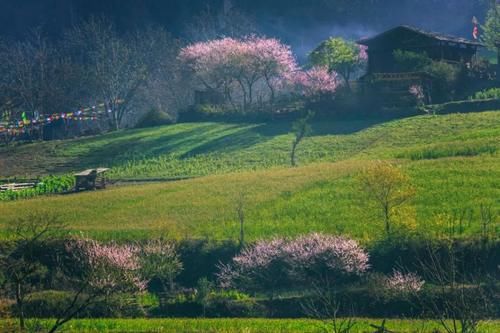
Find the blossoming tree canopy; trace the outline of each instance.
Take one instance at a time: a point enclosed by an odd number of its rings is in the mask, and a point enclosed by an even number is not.
[[[331,72],[336,71],[342,78],[348,88],[349,86],[349,81],[354,73],[362,68],[367,62],[368,58],[366,46],[360,46],[353,42],[345,40],[341,38],[329,38],[321,43],[310,55],[310,62],[316,66],[324,66]]]
[[[339,87],[341,83],[336,72],[329,72],[327,68],[317,66],[305,71],[299,71],[294,74],[294,84],[299,93],[309,97],[314,96],[331,93],[334,93]]]
[[[77,239],[66,244],[66,249],[73,259],[80,264],[82,270],[86,276],[83,281],[88,284],[93,288],[93,292],[97,294],[102,293],[109,293],[119,291],[140,291],[145,290],[148,281],[141,278],[140,275],[139,248],[133,245],[103,244],[91,239]]]
[[[218,276],[220,285],[226,288],[238,286],[248,288],[254,285],[263,286],[281,285],[287,279],[295,282],[319,278],[324,272],[328,272],[330,277],[334,279],[341,276],[359,276],[363,274],[369,269],[368,254],[356,241],[346,238],[314,233],[299,237],[293,240],[287,240],[279,238],[268,241],[262,240],[243,250],[238,256],[234,257],[231,264],[222,266]]]
[[[231,100],[236,89],[242,96],[244,105],[251,104],[254,99],[255,89],[261,85],[267,87],[269,98],[273,99],[280,84],[284,81],[291,80],[298,66],[290,47],[273,38],[265,38],[253,36],[249,36],[241,39],[226,38],[192,44],[182,49],[179,56],[180,61],[191,69],[197,79],[209,90],[222,91],[226,99]]]

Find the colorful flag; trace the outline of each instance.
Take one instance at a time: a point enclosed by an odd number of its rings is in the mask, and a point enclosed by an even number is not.
[[[479,23],[476,17],[474,16],[473,16],[472,20],[473,26],[474,24],[472,35],[474,39],[474,40],[478,40],[479,36],[479,32],[478,25]]]

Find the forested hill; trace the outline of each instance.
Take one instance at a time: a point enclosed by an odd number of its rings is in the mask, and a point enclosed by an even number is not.
[[[482,19],[488,5],[487,0],[426,0],[419,1],[407,0],[329,0],[313,1],[291,0],[233,0],[232,5],[254,21],[262,34],[278,37],[297,48],[309,40],[319,40],[333,34],[337,34],[353,38],[369,32],[380,31],[399,24],[408,24],[448,33],[470,36],[472,15]],[[184,35],[187,25],[200,18],[196,16],[208,8],[213,11],[221,10],[224,0],[171,0],[167,1],[151,0],[140,1],[126,0],[99,1],[95,0],[50,0],[46,1],[32,0],[2,0],[0,15],[0,36],[20,38],[35,27],[41,27],[52,35],[56,35],[80,21],[93,15],[105,17],[123,31],[132,30],[145,25],[155,24],[164,26],[170,32],[179,36]],[[449,20],[442,16],[445,11]]]

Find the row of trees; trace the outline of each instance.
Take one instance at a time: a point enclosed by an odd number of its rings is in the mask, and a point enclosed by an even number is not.
[[[24,41],[12,42],[4,41],[0,43],[0,101],[3,118],[7,120],[20,120],[23,112],[26,119],[34,119],[55,113],[72,112],[84,107],[94,106],[104,103],[106,117],[111,127],[117,129],[137,120],[137,115],[128,117],[138,110],[156,108],[167,112],[176,108],[185,95],[175,82],[179,75],[176,58],[180,45],[170,34],[158,27],[150,27],[130,34],[119,34],[114,27],[103,18],[92,18],[65,32],[61,40],[54,42],[48,40],[40,30],[33,31]]]
[[[104,109],[100,110],[112,130],[135,124],[144,110],[155,109],[163,112],[174,113],[190,104],[192,92],[198,89],[221,97],[222,103],[233,110],[245,112],[257,106],[272,107],[279,98],[293,96],[304,96],[308,98],[335,93],[341,85],[349,86],[349,79],[366,61],[366,52],[354,44],[338,39],[331,39],[320,45],[312,54],[309,69],[302,69],[298,64],[290,47],[276,39],[255,36],[229,37],[194,43],[184,47],[161,28],[151,27],[128,34],[120,34],[104,18],[92,18],[65,32],[63,38],[56,42],[49,41],[41,31],[35,31],[24,41],[12,43],[0,42],[0,89],[0,102],[3,120],[39,119],[52,114],[69,113],[86,107],[104,104]]]
[[[179,58],[184,66],[188,69],[199,88],[215,95],[221,96],[222,103],[228,103],[231,108],[246,111],[257,105],[273,105],[277,98],[296,93],[310,97],[323,94],[333,94],[341,84],[336,71],[339,67],[332,66],[318,61],[316,65],[307,70],[303,70],[298,64],[289,46],[282,43],[278,39],[247,36],[239,39],[229,38],[218,39],[192,44],[182,49]],[[353,60],[349,58],[344,64]]]
[[[10,231],[15,239],[0,251],[0,265],[3,278],[2,285],[7,294],[15,299],[15,313],[19,321],[19,326],[22,332],[26,329],[25,314],[25,306],[33,292],[37,291],[44,280],[49,276],[60,286],[71,294],[70,301],[63,305],[59,312],[53,314],[55,320],[47,330],[51,333],[57,331],[66,323],[96,303],[105,302],[111,295],[127,293],[134,294],[145,291],[151,281],[159,283],[161,292],[173,290],[175,277],[183,268],[174,244],[161,239],[153,239],[143,244],[130,244],[102,243],[84,237],[76,238],[67,238],[67,229],[55,216],[43,214],[41,215],[33,214],[25,218],[14,222]],[[42,252],[51,247],[58,247],[54,257]]]

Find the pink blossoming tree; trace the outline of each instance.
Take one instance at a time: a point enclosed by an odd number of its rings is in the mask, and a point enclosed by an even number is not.
[[[260,93],[259,99],[262,99],[266,89],[268,99],[272,102],[275,98],[278,90],[284,86],[283,81],[290,81],[298,67],[290,47],[282,43],[278,39],[250,36],[240,39],[226,38],[193,44],[182,49],[179,55],[180,61],[191,70],[195,77],[206,89],[222,93],[227,101],[235,105],[236,96],[241,96],[243,111],[254,103],[256,90]]]
[[[220,284],[223,288],[237,287],[248,289],[263,287],[272,291],[277,287],[288,283],[317,282],[325,278],[329,280],[337,281],[346,276],[360,276],[369,269],[368,255],[356,241],[347,238],[324,235],[315,233],[303,236],[293,240],[278,239],[260,241],[242,251],[229,265],[222,266],[218,276]]]
[[[402,294],[408,294],[415,293],[419,292],[422,288],[425,282],[419,276],[414,273],[409,273],[405,274],[398,270],[394,270],[392,275],[385,279],[385,288],[390,292]]]
[[[326,67],[317,66],[305,71],[297,71],[293,78],[295,88],[298,93],[307,97],[314,97],[326,94],[333,94],[341,85],[338,74],[335,72],[329,72]]]
[[[66,258],[73,263],[71,267],[76,270],[67,274],[75,291],[70,303],[62,312],[61,316],[57,318],[50,329],[49,333],[55,332],[85,309],[113,294],[125,292],[135,293],[143,291],[147,286],[147,281],[142,278],[140,272],[139,247],[133,245],[103,244],[91,239],[78,239],[66,242]]]
[[[313,234],[302,236],[287,244],[284,251],[287,253],[287,260],[294,274],[300,279],[306,280],[317,278],[337,278],[354,275],[359,276],[365,273],[369,269],[368,259],[368,255],[360,245],[354,240],[342,237],[313,233]]]
[[[287,271],[285,267],[285,261],[286,253],[284,250],[287,242],[282,238],[276,238],[269,241],[266,240],[260,241],[244,249],[240,254],[233,258],[232,263],[225,265],[221,265],[218,275],[219,284],[223,288],[232,288],[241,287],[244,289],[254,291],[264,288],[272,293],[283,284],[287,277]]]
[[[353,42],[345,40],[341,38],[335,38],[331,37],[323,42],[311,52],[309,57],[311,63],[315,66],[319,66],[326,67],[330,73],[337,72],[343,80],[346,87],[350,90],[350,86],[349,82],[353,75],[362,69],[366,65],[368,58],[367,50],[366,46],[360,46]]]

